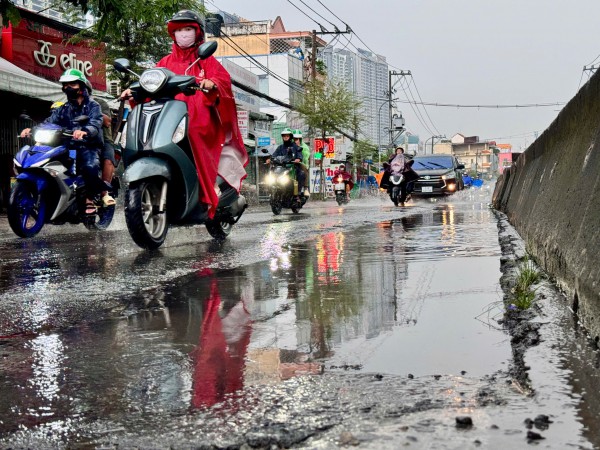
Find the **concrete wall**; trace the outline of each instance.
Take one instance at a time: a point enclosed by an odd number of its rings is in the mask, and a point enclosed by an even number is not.
[[[597,342],[600,335],[600,73],[599,70],[566,106],[546,131],[520,156],[512,167],[504,171],[496,186],[493,199],[494,206],[507,214],[510,221],[527,243],[527,249],[544,269],[552,275],[566,294],[571,306]]]

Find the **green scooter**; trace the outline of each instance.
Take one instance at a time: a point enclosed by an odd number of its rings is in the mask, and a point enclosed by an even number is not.
[[[247,206],[246,199],[219,177],[217,181],[221,191],[218,205],[214,218],[208,219],[207,206],[199,201],[199,184],[190,144],[186,132],[188,116],[186,103],[173,98],[180,93],[191,93],[199,88],[195,77],[178,75],[165,68],[146,69],[140,76],[132,72],[128,59],[117,59],[114,63],[115,69],[122,73],[131,73],[140,78],[130,86],[134,99],[149,99],[149,101],[136,105],[129,115],[121,135],[122,159],[125,167],[124,180],[127,186],[125,194],[125,218],[131,238],[142,248],[155,249],[163,244],[170,224],[204,224],[213,238],[223,241],[230,233],[233,226],[240,218]],[[199,59],[206,59],[216,51],[217,43],[213,41],[202,44],[198,50]]]

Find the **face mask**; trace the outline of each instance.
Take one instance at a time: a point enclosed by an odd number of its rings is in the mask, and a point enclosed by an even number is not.
[[[196,33],[195,29],[187,30],[180,29],[174,32],[177,45],[182,48],[187,48],[191,46],[195,43]]]
[[[70,100],[76,100],[79,96],[79,89],[70,87],[67,87],[63,89],[63,91],[66,95],[69,101]]]

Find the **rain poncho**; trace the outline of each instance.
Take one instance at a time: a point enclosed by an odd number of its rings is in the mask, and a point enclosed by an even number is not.
[[[215,83],[216,88],[207,93],[199,92],[191,96],[180,94],[175,98],[187,102],[189,117],[188,133],[193,152],[200,185],[200,201],[209,205],[209,217],[213,218],[218,202],[218,196],[215,190],[215,182],[218,174],[231,186],[239,192],[243,178],[247,175],[244,169],[248,162],[248,158],[238,126],[236,106],[232,91],[230,75],[213,56],[197,62],[187,71],[187,75],[194,75],[199,83],[206,78]],[[164,67],[180,75],[186,74],[186,69],[197,60],[197,49],[200,42],[190,47],[183,49],[173,42],[172,53],[158,61],[157,67]]]

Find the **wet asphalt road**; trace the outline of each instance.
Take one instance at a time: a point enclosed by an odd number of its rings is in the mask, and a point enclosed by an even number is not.
[[[578,373],[598,379],[584,361],[596,354],[581,336],[572,336],[573,326],[559,306],[553,306],[565,325],[547,335],[548,342],[561,336],[573,344],[565,355],[558,344],[541,358],[532,351],[535,396],[529,396],[511,376],[511,339],[497,323],[503,312],[496,218],[488,207],[489,191],[472,191],[441,201],[417,201],[400,210],[384,198],[359,199],[340,209],[330,202],[309,202],[301,214],[274,217],[265,206],[249,211],[226,243],[214,243],[202,227],[171,229],[166,245],[154,254],[138,249],[128,236],[121,214],[108,232],[95,234],[78,227],[47,227],[37,239],[25,241],[12,237],[0,215],[0,447],[5,448],[204,448],[277,447],[332,448],[350,444],[368,448],[524,448],[538,443],[545,448],[595,448],[600,442],[592,429],[598,422],[598,406],[585,404],[586,392]],[[546,439],[528,442],[525,419],[550,414],[553,424],[533,429]],[[456,428],[456,416],[471,416],[473,427]]]

